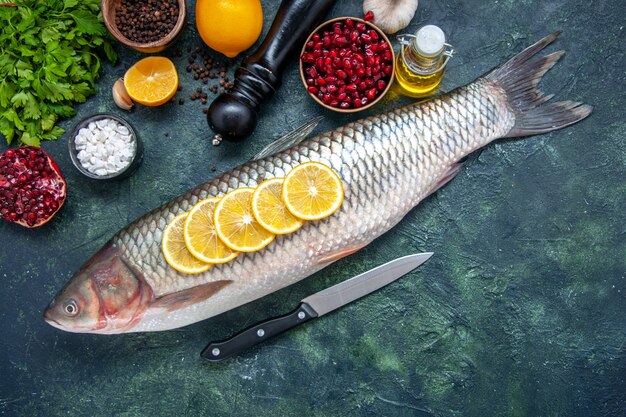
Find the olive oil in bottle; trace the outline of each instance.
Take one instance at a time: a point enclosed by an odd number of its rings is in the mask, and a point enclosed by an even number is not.
[[[397,37],[401,45],[401,51],[398,55],[396,60],[395,77],[401,94],[413,97],[420,97],[428,95],[439,85],[444,74],[446,66],[454,52],[450,45],[446,43],[445,34],[439,27],[432,25],[427,25],[420,28],[415,35],[401,35]]]

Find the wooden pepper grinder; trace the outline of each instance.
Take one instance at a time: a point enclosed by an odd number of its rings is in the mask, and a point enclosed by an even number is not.
[[[235,72],[234,86],[229,92],[221,94],[210,105],[207,116],[209,126],[216,133],[212,142],[216,147],[223,139],[238,140],[245,138],[254,130],[257,120],[257,115],[261,102],[271,97],[280,84],[282,72],[291,53],[300,49],[307,36],[318,24],[336,0],[283,0],[269,31],[260,47],[251,55],[244,59],[241,66]]]

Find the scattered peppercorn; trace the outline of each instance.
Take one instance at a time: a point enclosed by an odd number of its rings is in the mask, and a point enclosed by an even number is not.
[[[158,41],[170,33],[173,29],[178,19],[179,13],[179,9],[177,0],[122,0],[115,13],[115,24],[125,38],[135,42],[145,43]],[[180,52],[178,51],[173,54],[175,56]],[[178,56],[182,56],[181,52]]]

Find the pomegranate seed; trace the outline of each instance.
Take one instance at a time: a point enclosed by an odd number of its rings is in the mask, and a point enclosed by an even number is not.
[[[374,18],[374,14],[371,10],[367,12],[364,17],[363,20],[368,21],[372,21]]]
[[[305,46],[305,52],[301,57],[305,67],[308,92],[315,95],[323,102],[328,105],[345,109],[362,107],[371,102],[387,87],[387,82],[384,78],[390,75],[392,68],[390,64],[393,54],[388,43],[382,39],[380,33],[363,23],[348,18],[342,22],[335,22],[332,26],[332,31],[327,30],[314,34]],[[369,20],[373,19],[373,13],[369,12]]]
[[[340,36],[335,40],[335,44],[339,46],[344,46],[349,43],[345,36]]]

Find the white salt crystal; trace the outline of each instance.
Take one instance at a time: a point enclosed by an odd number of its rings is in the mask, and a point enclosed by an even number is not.
[[[113,119],[106,118],[91,123],[85,128],[80,129],[75,139],[75,145],[78,152],[77,157],[85,169],[99,176],[112,174],[120,171],[126,168],[130,163],[136,151],[136,143],[129,130],[126,126]]]
[[[130,133],[128,129],[124,126],[121,125],[117,127],[116,130],[122,137],[126,136],[131,137],[127,135],[131,134]]]

